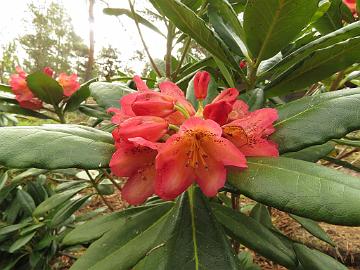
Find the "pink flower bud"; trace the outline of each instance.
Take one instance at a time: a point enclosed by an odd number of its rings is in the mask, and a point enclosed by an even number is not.
[[[208,86],[211,79],[211,77],[209,73],[205,71],[201,71],[203,72],[197,72],[194,78],[194,88],[195,96],[198,100],[202,100],[206,98],[208,89]]]
[[[246,68],[247,64],[248,63],[244,60],[243,60],[241,61],[240,61],[239,65],[240,69],[242,69]]]
[[[137,95],[135,101],[133,102],[131,107],[136,116],[140,116],[149,115],[161,117],[165,117],[169,115],[174,112],[174,105],[177,101],[175,99],[167,95],[157,92],[147,91]]]
[[[49,67],[45,67],[43,70],[43,74],[44,73],[50,77],[52,77],[54,75],[54,71]]]

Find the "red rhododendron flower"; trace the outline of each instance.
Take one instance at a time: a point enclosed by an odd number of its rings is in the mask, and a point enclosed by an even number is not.
[[[38,110],[38,109],[42,108],[42,102],[37,98],[34,95],[28,87],[27,84],[26,79],[27,75],[20,67],[16,67],[16,72],[19,74],[12,74],[9,81],[12,91],[15,95],[16,99],[21,107],[34,110]]]
[[[57,80],[62,87],[63,87],[64,93],[65,96],[68,97],[70,96],[80,88],[80,84],[81,83],[77,82],[77,75],[75,74],[68,75],[64,73],[60,73],[58,78]]]
[[[352,13],[356,13],[356,0],[343,0],[343,3],[350,9]]]
[[[248,63],[244,60],[243,60],[241,61],[240,61],[239,65],[240,69],[242,69],[246,68],[247,64]]]
[[[164,199],[173,199],[179,195],[189,187],[194,181],[198,183],[204,194],[208,196],[215,196],[219,188],[223,187],[226,179],[226,173],[225,166],[234,166],[242,168],[246,168],[246,161],[244,156],[231,142],[226,139],[221,137],[222,133],[221,127],[215,122],[211,120],[204,120],[196,117],[192,117],[184,122],[177,134],[171,136],[160,149],[156,161],[156,166],[157,176],[155,180],[155,193]]]
[[[141,204],[154,193],[165,200],[172,200],[178,196],[194,183],[198,184],[205,195],[210,196],[215,196],[220,188],[224,186],[226,179],[226,167],[230,166],[242,169],[247,168],[245,156],[279,156],[277,145],[269,140],[268,136],[274,132],[273,122],[278,119],[277,110],[268,108],[250,112],[247,103],[237,99],[239,93],[234,87],[222,91],[212,102],[196,112],[190,103],[185,99],[185,95],[174,83],[167,81],[159,84],[160,92],[151,91],[139,77],[134,77],[138,91],[123,97],[120,101],[121,109],[111,108],[107,111],[115,113],[111,121],[119,126],[113,132],[116,150],[110,163],[111,170],[115,175],[128,178],[122,192],[123,198],[131,204]]]
[[[201,72],[197,72],[194,78],[193,85],[194,83],[194,92],[195,96],[198,100],[202,100],[206,98],[208,90],[208,86],[211,79],[211,77],[209,73],[205,71]]]

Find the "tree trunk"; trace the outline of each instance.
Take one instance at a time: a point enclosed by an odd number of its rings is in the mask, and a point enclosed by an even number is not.
[[[85,81],[91,79],[93,70],[94,62],[94,49],[95,45],[94,36],[94,28],[93,30],[94,22],[94,16],[93,9],[95,0],[89,0],[89,19],[88,17],[89,25],[89,53],[87,66],[86,70]]]

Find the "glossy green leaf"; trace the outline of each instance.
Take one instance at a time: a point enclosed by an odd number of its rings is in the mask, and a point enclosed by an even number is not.
[[[261,108],[263,108],[265,100],[263,90],[259,88],[256,89],[252,90],[251,90],[244,93],[240,95],[240,99],[242,100],[249,105],[249,110],[252,111],[257,110]]]
[[[253,208],[250,213],[250,217],[254,218],[257,221],[269,229],[274,229],[274,228],[270,214],[266,206],[260,203],[257,203]]]
[[[49,104],[56,105],[64,98],[63,89],[58,82],[49,76],[42,72],[36,72],[27,76],[26,80],[29,87],[34,94],[41,100]]]
[[[0,112],[3,112],[15,114],[28,116],[35,117],[41,119],[50,119],[50,117],[46,115],[39,112],[24,108],[23,108],[16,104],[0,104]]]
[[[296,64],[300,62],[311,55],[314,51],[328,47],[340,42],[347,40],[347,39],[356,37],[360,35],[360,22],[356,22],[345,26],[338,30],[325,35],[305,44],[290,54],[285,57],[277,64],[263,73],[259,75],[260,79],[263,79],[272,75],[273,79],[277,77]]]
[[[341,138],[351,131],[360,129],[359,107],[360,95],[360,89],[347,89],[334,92],[305,97],[278,107],[279,119],[275,125],[276,131],[270,138],[278,143],[280,152],[283,153],[297,151],[310,146],[322,144],[334,138]],[[331,121],[328,120],[331,116]]]
[[[222,224],[229,234],[242,244],[262,255],[274,261],[291,269],[295,267],[296,263],[296,259],[293,250],[286,245],[271,231],[266,227],[254,219],[243,214],[235,211],[227,207],[216,204],[212,204],[213,210],[218,222]]]
[[[0,235],[3,235],[14,232],[24,227],[28,226],[31,221],[32,220],[27,220],[21,223],[7,226],[3,227],[0,228]]]
[[[335,73],[348,67],[355,63],[360,62],[360,37],[356,37],[333,45],[322,49],[316,50],[300,62],[276,78],[264,88],[266,97],[281,96],[293,91],[300,90],[314,83],[327,78]]]
[[[19,189],[18,191],[17,189],[17,199],[23,211],[25,212],[30,216],[31,216],[35,208],[35,203],[33,199],[30,195],[30,194],[23,190]]]
[[[298,216],[290,214],[291,217],[296,221],[305,229],[310,233],[316,237],[333,246],[335,246],[335,244],[326,232],[320,227],[318,223],[310,219],[305,218]]]
[[[335,148],[335,143],[329,142],[324,144],[320,145],[311,146],[296,152],[289,152],[282,155],[284,157],[298,159],[310,162],[317,162],[317,161],[331,153]]]
[[[317,8],[317,1],[313,0],[249,0],[247,3],[244,15],[244,28],[246,35],[246,43],[254,58],[256,58],[258,63],[261,60],[269,58],[273,56],[286,46],[293,40],[310,21]]]
[[[56,208],[57,207],[65,202],[69,200],[79,192],[88,186],[84,185],[83,185],[82,186],[74,188],[70,190],[64,191],[65,192],[55,194],[47,199],[38,206],[36,208],[33,214],[35,216],[41,216],[45,214],[49,211]]]
[[[35,236],[36,232],[36,231],[29,234],[19,238],[9,247],[9,252],[12,253],[18,250],[24,246]]]
[[[317,250],[308,248],[304,245],[298,244],[294,244],[294,249],[299,260],[303,268],[303,269],[320,270],[344,270],[349,269],[337,261],[333,258]]]
[[[92,79],[82,84],[80,88],[72,95],[70,97],[67,101],[66,104],[65,111],[67,111],[71,112],[77,110],[82,102],[86,100],[90,95],[90,90],[89,88],[90,84],[97,81],[97,78],[93,79]]]
[[[318,221],[324,221],[333,224],[356,226],[360,225],[360,210],[357,206],[360,192],[360,183],[357,178],[320,165],[293,159],[285,158],[248,158],[248,169],[242,172],[234,172],[229,174],[228,179],[230,183],[239,189],[241,193],[257,201],[262,203],[296,215],[312,219]]]
[[[51,218],[50,227],[54,228],[64,222],[72,215],[84,205],[92,195],[92,193],[81,198],[71,201],[70,201],[62,206],[61,208],[57,210],[53,217]]]
[[[341,145],[345,145],[355,147],[360,147],[360,141],[347,139],[342,139],[340,140],[332,140],[336,143]]]
[[[131,208],[121,211],[105,215],[89,221],[83,224],[76,226],[74,230],[70,231],[64,238],[62,243],[65,245],[74,245],[82,243],[87,243],[91,241],[99,238],[105,233],[112,229],[115,225],[118,226],[123,226],[131,217],[135,217],[140,212],[149,208],[150,207],[144,206],[141,207]]]
[[[0,129],[0,135],[1,139],[0,144],[0,165],[12,168],[30,168],[28,167],[47,169],[76,168],[94,169],[108,166],[112,154],[114,150],[113,141],[111,134],[98,130],[89,127],[73,125],[45,125],[38,127],[5,127]]]
[[[95,82],[90,85],[90,90],[91,94],[99,105],[104,108],[107,109],[111,107],[118,107],[120,106],[119,101],[122,97],[123,96],[132,93],[136,92],[135,91],[131,89],[126,85],[122,83],[113,83],[99,82]]]
[[[216,57],[222,61],[227,65],[237,67],[236,63],[233,60],[229,55],[229,52],[221,42],[208,27],[205,22],[193,11],[185,5],[178,1],[174,0],[149,0],[155,7],[159,7],[164,15],[170,19],[175,25],[175,26],[195,40],[203,47]]]
[[[100,119],[108,119],[112,116],[110,114],[106,113],[106,111],[101,107],[95,106],[88,104],[90,105],[80,105],[79,110],[81,112],[88,116],[93,117]]]
[[[124,15],[134,20],[135,17],[136,19],[136,21],[141,24],[156,32],[165,38],[167,37],[156,27],[156,26],[146,19],[138,14],[135,14],[136,18],[130,10],[121,8],[104,8],[103,11],[105,14],[110,15],[119,16]]]
[[[44,223],[40,223],[38,224],[34,224],[26,227],[22,229],[21,228],[20,235],[20,236],[24,236],[24,235],[28,234],[28,233],[38,229],[39,228],[43,227],[44,226],[46,225]]]
[[[208,12],[209,20],[215,30],[222,39],[229,47],[232,51],[238,55],[244,55],[248,56],[247,48],[244,43],[245,38],[245,34],[241,24],[235,12],[229,3],[225,0],[223,1],[211,0],[209,1]]]

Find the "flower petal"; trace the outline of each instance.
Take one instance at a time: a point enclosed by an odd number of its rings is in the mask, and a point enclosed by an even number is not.
[[[201,166],[196,170],[196,181],[199,185],[202,191],[206,196],[211,197],[215,196],[220,188],[224,186],[226,179],[226,170],[224,166],[221,162],[216,161],[215,159],[209,158],[207,161],[207,167]]]
[[[136,75],[133,77],[133,81],[135,82],[136,87],[138,91],[150,91],[150,90],[146,84],[141,78],[140,76]]]
[[[232,111],[232,106],[229,102],[225,101],[220,101],[218,102],[209,104],[205,106],[203,113],[204,118],[206,119],[210,119],[216,122],[220,125],[223,125],[227,123],[229,113]]]
[[[211,102],[214,103],[222,101],[226,101],[232,104],[235,102],[239,94],[239,91],[235,88],[229,88],[224,90]]]
[[[132,109],[132,105],[136,99],[136,97],[141,93],[134,93],[130,94],[123,96],[120,100],[121,109],[124,114],[130,116],[135,116],[135,114]]]
[[[246,116],[248,113],[249,115],[249,107],[244,101],[240,100],[236,100],[232,107],[232,110],[228,116],[228,121],[230,122]]]
[[[133,205],[137,205],[141,204],[149,197],[154,194],[154,181],[156,173],[154,166],[148,166],[140,170],[128,179],[122,190],[121,195],[122,193],[122,198],[126,200],[129,204]]]
[[[220,126],[214,121],[209,119],[210,120],[204,120],[200,118],[196,117],[192,117],[188,119],[181,125],[179,132],[179,135],[183,135],[185,132],[193,130],[203,131],[208,132],[218,137],[220,137],[222,133],[222,130]]]
[[[164,81],[159,84],[159,88],[161,93],[172,97],[176,99],[185,99],[185,96],[183,91],[174,83],[170,81]]]
[[[260,138],[253,142],[254,143],[244,145],[240,147],[239,148],[242,153],[246,156],[268,156],[277,157],[279,156],[278,145],[272,141],[261,138]]]

